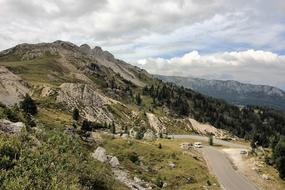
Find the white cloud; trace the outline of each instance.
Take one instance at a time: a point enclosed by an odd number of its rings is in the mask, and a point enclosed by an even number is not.
[[[151,58],[139,60],[135,64],[145,69],[151,73],[172,76],[191,76],[210,79],[231,80],[235,80],[257,84],[266,84],[275,86],[284,87],[285,81],[284,75],[285,67],[285,56],[280,56],[271,52],[264,51],[246,50],[248,51],[232,52],[228,52],[205,55],[200,55],[197,51],[193,51],[182,56],[168,59],[158,58]]]
[[[186,74],[190,64],[192,73],[203,76],[226,76],[238,79],[237,74],[242,75],[249,72],[240,68],[252,66],[253,75],[258,76],[262,69],[256,68],[260,65],[264,68],[270,65],[267,69],[272,75],[271,82],[280,84],[285,73],[284,69],[276,73],[280,64],[279,56],[275,54],[270,55],[265,52],[276,52],[280,54],[285,54],[285,7],[284,0],[273,0],[269,1],[259,0],[250,1],[246,0],[231,1],[225,0],[134,0],[130,1],[122,0],[16,0],[0,0],[0,49],[9,48],[20,43],[29,43],[48,42],[58,40],[67,40],[79,45],[85,43],[92,45],[99,45],[115,54],[119,58],[132,62],[141,59],[152,60],[147,57],[160,57],[167,58],[191,52],[183,57],[170,59],[154,59],[163,63],[159,65],[160,70],[168,73],[181,74],[181,69],[185,70],[182,74]],[[177,63],[178,68],[170,67],[167,61]],[[264,51],[247,52],[246,49],[259,49]],[[193,49],[208,55],[200,55]],[[150,71],[158,69],[148,67]],[[215,70],[209,70],[205,68],[215,68]],[[225,52],[229,52],[224,54],[216,52]],[[203,65],[204,70],[199,69]],[[245,77],[248,81],[251,77]],[[253,82],[257,82],[253,76]],[[191,64],[187,63],[191,59]]]

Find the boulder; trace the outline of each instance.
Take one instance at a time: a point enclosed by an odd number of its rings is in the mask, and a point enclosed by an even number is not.
[[[148,129],[147,130],[144,134],[143,139],[146,140],[153,140],[157,137],[156,136],[152,130]]]
[[[174,168],[176,168],[176,164],[174,163],[169,163],[169,167]]]
[[[130,129],[129,132],[129,136],[132,138],[136,138],[138,133],[135,127],[134,127]]]
[[[266,180],[270,180],[270,178],[268,174],[262,174],[262,179]]]
[[[124,135],[123,133],[121,137],[124,138],[128,138],[130,136],[128,134],[124,133]]]
[[[101,162],[106,162],[108,159],[106,154],[106,150],[102,147],[98,147],[95,151],[96,152],[92,153],[92,157],[96,159]]]
[[[115,156],[114,157],[113,156],[109,162],[112,167],[116,167],[120,165],[118,158]]]
[[[25,128],[25,124],[21,122],[17,122],[15,123],[8,120],[1,120],[0,123],[0,131],[4,131],[2,132],[10,134],[15,134],[20,133],[23,128]]]
[[[142,180],[135,176],[134,178],[134,182],[138,184],[141,184],[142,182]]]

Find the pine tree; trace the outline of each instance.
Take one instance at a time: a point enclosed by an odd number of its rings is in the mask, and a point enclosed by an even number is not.
[[[281,136],[279,141],[275,147],[273,151],[273,156],[272,156],[275,163],[276,167],[279,172],[279,174],[280,178],[285,179],[285,137],[283,136]]]
[[[81,130],[86,131],[92,131],[92,126],[91,126],[89,121],[88,120],[84,120],[82,124]]]
[[[74,108],[72,118],[73,116],[73,120],[78,121],[80,117],[79,110],[76,108]]]
[[[136,101],[137,105],[141,105],[142,101],[140,93],[139,92],[136,96]]]
[[[27,94],[26,94],[23,101],[21,103],[20,101],[20,106],[23,111],[28,114],[34,115],[37,114],[37,108],[36,104],[32,98]]]
[[[209,140],[209,145],[212,146],[213,146],[213,135],[211,134],[210,133],[209,138],[208,142]]]
[[[114,121],[113,121],[111,126],[110,127],[111,132],[112,134],[116,134],[116,129]]]

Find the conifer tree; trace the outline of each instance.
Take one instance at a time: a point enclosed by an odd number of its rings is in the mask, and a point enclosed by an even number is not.
[[[23,111],[28,114],[34,115],[37,114],[37,108],[36,104],[32,98],[27,94],[26,94],[23,101],[21,103],[20,101],[20,106]]]

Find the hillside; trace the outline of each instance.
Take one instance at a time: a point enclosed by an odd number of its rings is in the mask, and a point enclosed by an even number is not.
[[[158,78],[168,82],[172,82],[178,85],[184,86],[185,88],[189,88],[201,93],[205,95],[221,99],[226,100],[226,101],[235,105],[251,105],[266,106],[280,109],[285,110],[285,92],[275,87],[263,85],[255,85],[237,82],[237,81],[208,80],[190,77],[163,76],[159,75],[158,74]]]
[[[158,80],[143,70],[116,58],[110,53],[103,50],[99,47],[91,48],[87,45],[78,46],[69,42],[58,41],[50,43],[30,44],[21,44],[9,49],[0,52],[0,120],[0,155],[7,155],[8,160],[2,160],[7,168],[3,174],[5,183],[2,189],[9,189],[16,186],[23,188],[23,184],[28,184],[25,188],[46,186],[49,182],[54,190],[58,184],[61,189],[97,189],[93,187],[104,189],[124,189],[134,183],[139,186],[138,181],[146,187],[158,189],[165,183],[168,189],[178,188],[191,189],[199,189],[216,181],[205,168],[205,162],[198,153],[192,150],[187,157],[181,151],[175,152],[170,148],[152,141],[158,138],[165,138],[169,134],[188,134],[192,133],[207,135],[211,133],[218,138],[228,138],[239,137],[251,141],[257,145],[267,147],[272,146],[272,139],[278,142],[280,135],[285,135],[285,113],[277,110],[251,106],[240,108],[219,100],[205,96],[192,90]],[[119,167],[111,171],[110,164],[92,161],[98,148],[102,151],[102,146],[111,154],[100,159],[117,162],[110,159],[116,156],[122,165],[123,169]],[[21,175],[21,164],[30,169],[32,160],[40,160],[32,169],[39,180],[34,184],[24,183],[31,179],[34,173],[30,174],[28,180]],[[168,163],[184,166],[179,168],[179,175],[174,176]],[[51,167],[55,169],[46,176],[46,171]],[[14,183],[12,176],[17,176],[19,180]],[[159,153],[146,152],[145,150],[155,150]],[[185,164],[182,160],[188,160],[191,164]],[[67,186],[70,179],[73,187]],[[218,189],[215,185],[209,189]],[[53,166],[45,163],[54,162]],[[78,166],[73,170],[73,163]],[[25,133],[18,134],[23,129]],[[89,168],[96,167],[94,171]],[[96,178],[102,174],[102,178]]]

